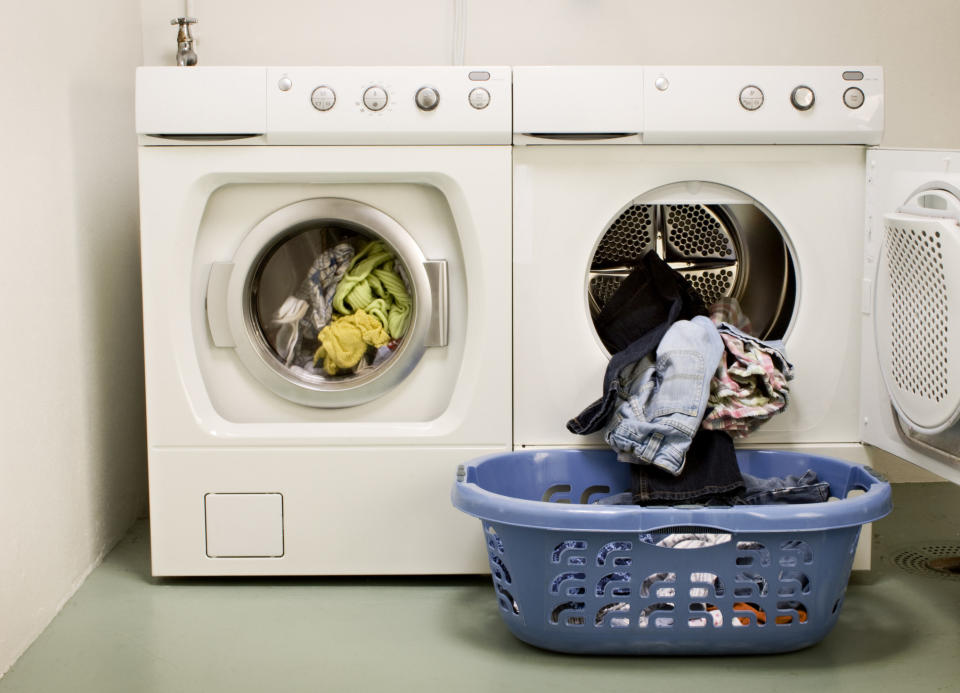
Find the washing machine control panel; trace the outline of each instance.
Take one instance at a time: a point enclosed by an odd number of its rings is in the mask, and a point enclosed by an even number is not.
[[[510,68],[429,67],[329,67],[267,68],[267,142],[279,144],[415,144],[510,143],[512,109]]]

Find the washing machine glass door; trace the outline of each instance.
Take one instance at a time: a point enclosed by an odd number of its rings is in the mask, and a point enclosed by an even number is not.
[[[389,215],[365,203],[341,198],[313,198],[282,207],[264,218],[244,237],[231,262],[212,265],[207,286],[207,319],[214,345],[233,349],[245,367],[266,387],[287,400],[314,407],[348,407],[371,401],[396,387],[417,365],[426,348],[446,346],[446,262],[426,259],[411,234]]]

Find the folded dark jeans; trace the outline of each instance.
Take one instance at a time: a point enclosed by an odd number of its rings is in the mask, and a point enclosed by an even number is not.
[[[656,349],[665,333],[675,321],[708,314],[702,301],[680,274],[671,268],[652,251],[648,251],[603,307],[595,322],[598,334],[613,354],[605,371],[602,396],[567,423],[567,429],[572,433],[584,435],[596,432],[602,428],[616,407],[619,394],[625,391],[625,383],[621,382],[620,373],[623,368],[642,359]]]
[[[653,465],[631,464],[631,489],[634,504],[643,505],[662,503],[683,503],[700,504],[727,497],[744,488],[744,481],[737,463],[733,441],[726,432],[698,429],[687,452],[682,475],[675,476]]]
[[[712,506],[723,505],[755,505],[796,504],[826,502],[829,498],[829,483],[818,479],[814,471],[808,470],[801,476],[789,475],[785,477],[760,478],[743,472],[740,484],[729,491],[712,494],[710,486],[723,487],[723,475],[719,470],[703,487],[705,492],[700,496],[685,489],[687,469],[682,477],[675,477],[650,465],[631,465],[631,491],[619,493],[600,499],[595,503],[614,505],[659,505],[680,503]],[[687,464],[692,472],[713,465],[717,459],[701,458],[701,454],[713,445],[713,451],[726,455],[723,450],[729,440],[732,450],[732,441],[724,432],[701,429],[701,433],[721,433],[728,441],[715,441],[709,444],[700,442],[696,450],[692,445],[688,455]],[[698,444],[699,433],[694,439],[694,444]],[[733,484],[732,478],[728,478],[727,484]],[[697,457],[688,457],[695,451]]]
[[[814,471],[808,470],[799,477],[791,475],[781,478],[760,478],[744,473],[743,476],[745,487],[744,491],[735,498],[734,502],[740,504],[761,505],[823,502],[829,499],[829,483],[825,481],[819,481]]]

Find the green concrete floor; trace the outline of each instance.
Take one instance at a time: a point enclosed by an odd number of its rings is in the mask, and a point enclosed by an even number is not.
[[[91,576],[47,629],[0,682],[0,693],[61,691],[101,693],[295,691],[600,691],[882,691],[887,690],[960,691],[960,578],[911,574],[890,560],[903,549],[927,544],[960,546],[960,487],[942,483],[896,484],[893,515],[875,524],[874,571],[852,579],[838,625],[819,645],[793,654],[750,657],[657,658],[643,657],[577,657],[541,651],[517,641],[501,623],[489,577],[401,579],[153,579],[149,575],[147,526],[139,523]]]

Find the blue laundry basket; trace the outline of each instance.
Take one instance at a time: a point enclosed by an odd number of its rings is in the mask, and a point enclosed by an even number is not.
[[[719,507],[649,507],[594,505],[597,498],[629,489],[629,469],[609,451],[551,450],[515,452],[484,457],[460,466],[451,497],[456,508],[481,519],[499,609],[504,622],[519,639],[539,647],[563,652],[591,654],[745,654],[782,652],[804,648],[822,640],[838,619],[862,524],[880,519],[892,509],[890,486],[864,467],[825,457],[778,451],[737,451],[740,469],[759,477],[801,475],[810,468],[829,484],[836,501],[810,504]],[[705,534],[714,545],[693,549],[666,548],[679,534]]]

